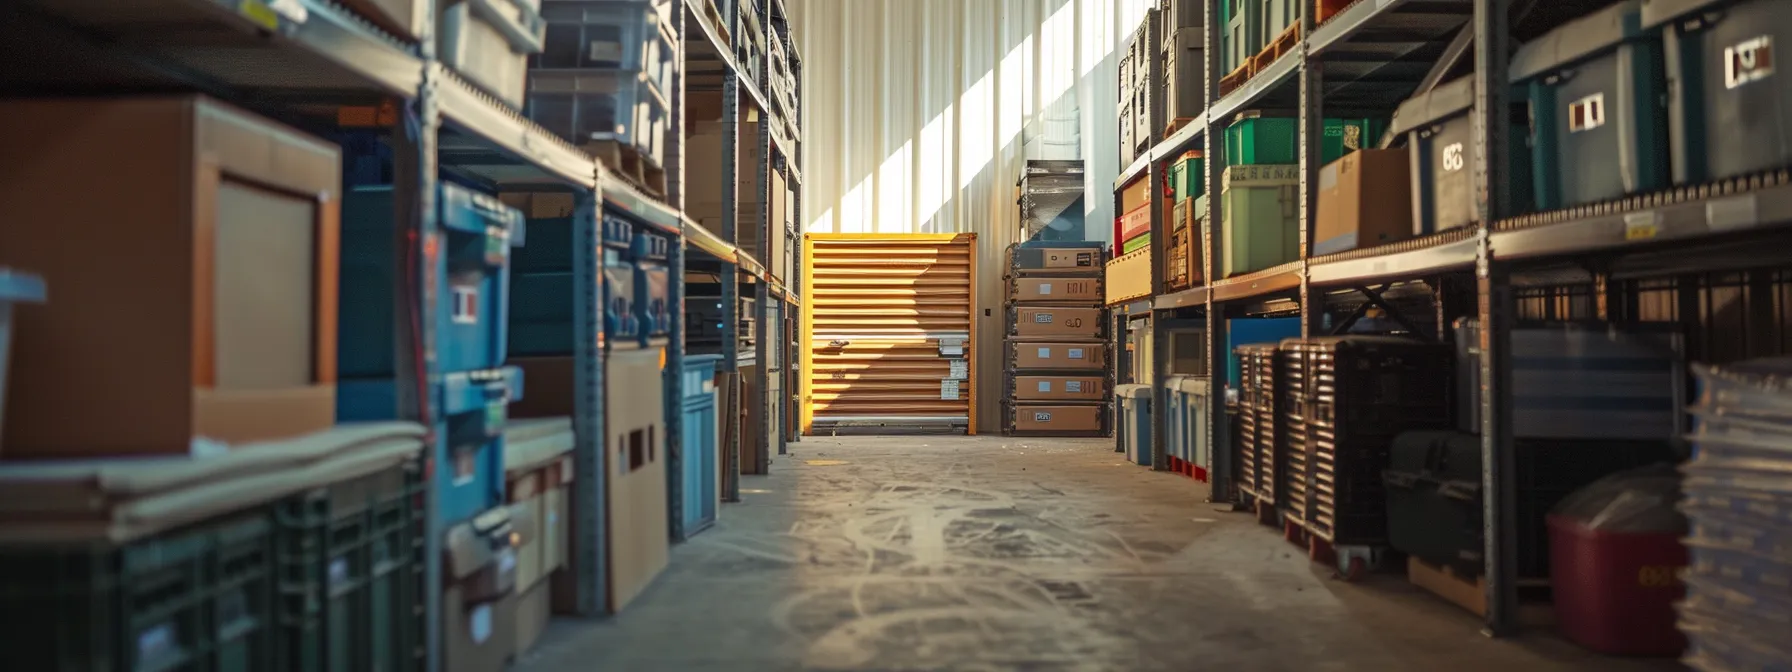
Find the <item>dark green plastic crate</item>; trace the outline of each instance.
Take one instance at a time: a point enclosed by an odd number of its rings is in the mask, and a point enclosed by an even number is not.
[[[277,507],[281,654],[293,672],[394,672],[419,669],[422,638],[421,592],[423,508],[421,470],[413,463],[409,463],[289,498]]]
[[[273,527],[265,506],[252,511],[186,527],[120,546],[100,545],[52,549],[8,547],[0,550],[0,612],[5,614],[7,649],[3,669],[36,672],[263,672],[281,670],[274,643]]]
[[[1239,120],[1226,129],[1227,165],[1269,165],[1297,163],[1299,158],[1299,120],[1291,117],[1259,117]],[[1380,120],[1363,118],[1337,119],[1323,119],[1320,147],[1320,165],[1328,164],[1356,150],[1377,145],[1386,124]]]
[[[1199,197],[1205,194],[1205,184],[1204,159],[1199,156],[1189,158],[1180,158],[1170,166],[1169,173],[1174,204],[1186,199]]]

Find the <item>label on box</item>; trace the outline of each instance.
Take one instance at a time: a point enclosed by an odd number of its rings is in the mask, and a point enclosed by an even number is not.
[[[1037,349],[1037,357],[1040,359],[1050,359],[1052,351],[1050,347],[1041,347]]]
[[[1041,381],[1037,383],[1037,392],[1048,393],[1052,391],[1052,385],[1050,381]]]
[[[949,361],[949,378],[955,380],[964,380],[968,378],[968,361],[963,359],[954,359]]]
[[[457,285],[452,288],[453,298],[451,313],[451,322],[455,324],[477,324],[479,314],[479,292],[476,285]]]
[[[1072,381],[1066,381],[1065,390],[1070,393],[1081,393],[1083,389],[1082,381],[1070,380]]]
[[[941,380],[940,389],[940,399],[945,400],[958,400],[960,397],[960,392],[959,381],[949,379]]]
[[[1067,350],[1067,357],[1071,359],[1084,359],[1084,348],[1071,348]]]
[[[1038,290],[1039,295],[1051,295],[1053,292],[1053,285],[1050,283],[1040,283]]]
[[[963,339],[953,338],[941,338],[939,341],[939,351],[942,356],[951,357],[964,355],[964,350]]]
[[[1045,423],[1050,422],[1052,418],[1052,414],[1048,412],[1036,411],[1033,415],[1034,422]]]
[[[1037,324],[1051,324],[1054,320],[1053,314],[1045,312],[1035,313],[1032,321]]]

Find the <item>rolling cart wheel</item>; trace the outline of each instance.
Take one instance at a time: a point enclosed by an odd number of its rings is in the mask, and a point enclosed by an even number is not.
[[[1367,576],[1368,572],[1368,565],[1364,558],[1360,557],[1350,557],[1342,573],[1343,580],[1349,583],[1354,583],[1359,582]]]

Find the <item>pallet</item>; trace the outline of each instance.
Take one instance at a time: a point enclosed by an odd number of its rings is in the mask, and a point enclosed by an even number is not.
[[[1253,67],[1253,75],[1266,69],[1284,55],[1290,52],[1300,43],[1300,27],[1298,23],[1289,27],[1252,59]]]
[[[1195,119],[1192,117],[1179,117],[1172,120],[1168,125],[1163,133],[1163,137],[1167,138],[1173,135]]]
[[[663,198],[667,194],[665,170],[639,153],[634,146],[610,140],[596,140],[587,143],[580,148],[601,162],[609,169],[653,196]]]
[[[715,0],[705,0],[702,4],[706,19],[715,30],[724,47],[732,49],[731,35],[729,31],[729,22],[723,20]]]
[[[1451,567],[1427,562],[1419,558],[1408,556],[1407,573],[1409,582],[1479,616],[1484,616],[1486,612],[1486,582],[1483,576],[1464,576]]]
[[[1241,87],[1255,73],[1253,63],[1249,60],[1243,65],[1221,78],[1219,86],[1219,95],[1224,96]]]

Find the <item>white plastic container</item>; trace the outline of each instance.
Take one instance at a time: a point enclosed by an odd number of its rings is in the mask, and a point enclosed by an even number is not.
[[[42,303],[46,297],[45,285],[40,277],[15,272],[9,269],[0,268],[0,427],[3,427],[11,344],[13,305],[17,303]]]
[[[540,0],[443,0],[438,26],[437,50],[440,60],[483,90],[514,108],[520,109],[524,101],[528,56],[542,52],[546,25],[540,11]]]

